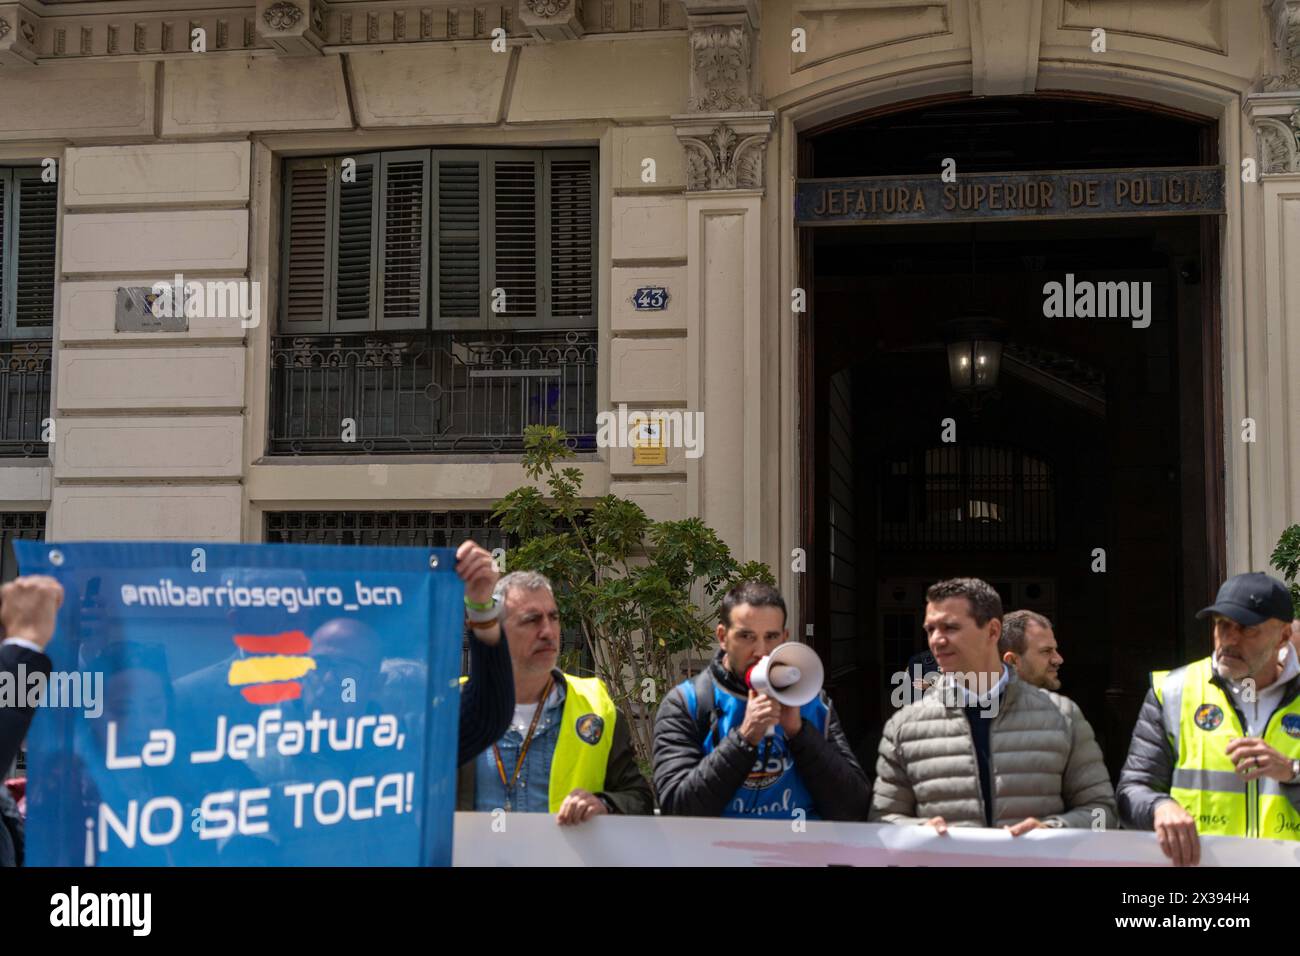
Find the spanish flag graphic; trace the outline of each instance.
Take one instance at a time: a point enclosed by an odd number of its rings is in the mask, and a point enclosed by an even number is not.
[[[301,698],[302,688],[298,680],[317,666],[308,654],[311,648],[311,640],[301,631],[289,631],[272,635],[234,635],[234,643],[252,656],[233,661],[228,672],[228,684],[233,687],[239,687],[244,698],[252,704],[265,705]]]

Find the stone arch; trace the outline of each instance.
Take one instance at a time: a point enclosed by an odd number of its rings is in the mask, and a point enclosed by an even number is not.
[[[781,228],[772,231],[766,252],[780,268],[769,270],[763,298],[770,304],[768,329],[774,334],[782,358],[780,414],[782,447],[791,449],[780,461],[781,540],[801,541],[804,485],[800,467],[807,458],[800,442],[800,356],[804,335],[798,317],[789,314],[790,290],[801,286],[800,231],[794,226],[793,207],[802,138],[812,131],[878,113],[907,110],[928,102],[972,96],[972,67],[970,61],[882,74],[880,65],[847,71],[834,79],[792,89],[767,100],[776,117],[767,172],[767,196],[776,204]],[[1110,65],[1104,72],[1087,63],[1045,60],[1038,64],[1034,90],[1027,94],[1061,95],[1175,110],[1211,121],[1217,155],[1203,159],[1205,163],[1225,166],[1226,214],[1219,223],[1221,259],[1218,293],[1223,364],[1221,397],[1225,427],[1245,417],[1247,405],[1247,338],[1263,336],[1262,321],[1247,314],[1244,277],[1248,227],[1238,171],[1244,151],[1255,151],[1255,137],[1242,118],[1243,94],[1207,77],[1204,68],[1188,63],[1180,74],[1175,63],[1153,60],[1148,64]],[[1225,441],[1225,523],[1229,550],[1227,565],[1245,567],[1262,547],[1249,541],[1252,519],[1245,455],[1239,444]],[[787,573],[780,582],[792,596],[800,593],[802,580]],[[1262,364],[1259,356],[1251,355],[1252,365]],[[800,607],[793,612],[796,620],[805,613]]]

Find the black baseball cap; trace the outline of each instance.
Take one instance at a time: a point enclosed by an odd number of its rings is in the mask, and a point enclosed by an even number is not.
[[[1261,571],[1236,575],[1226,580],[1220,587],[1214,604],[1197,612],[1196,619],[1203,619],[1216,614],[1230,619],[1243,626],[1251,627],[1270,619],[1290,621],[1295,615],[1289,590],[1282,582]]]

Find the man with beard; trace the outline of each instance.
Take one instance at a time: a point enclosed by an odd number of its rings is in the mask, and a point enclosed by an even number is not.
[[[459,768],[456,803],[459,810],[553,813],[559,825],[576,825],[605,814],[652,814],[654,807],[653,792],[638,767],[627,722],[619,713],[604,681],[565,673],[557,667],[563,626],[551,581],[536,571],[515,571],[500,579],[494,599],[509,653],[513,677],[513,718],[502,734],[482,755]]]
[[[760,582],[746,582],[731,588],[722,600],[716,634],[720,645],[710,666],[666,695],[657,711],[653,745],[654,781],[664,815],[799,819],[860,820],[867,816],[870,789],[825,692],[802,708],[784,705],[746,685],[748,669],[788,639],[785,604],[776,588]]]
[[[1279,581],[1260,572],[1232,576],[1221,586],[1214,604],[1198,612],[1197,619],[1213,619],[1214,654],[1170,672],[1156,672],[1139,717],[1117,791],[1120,818],[1128,828],[1154,830],[1162,850],[1177,865],[1196,865],[1200,859],[1199,834],[1300,840],[1300,667],[1289,641],[1294,613],[1288,589]]]
[[[1004,662],[1015,670],[1020,680],[1045,690],[1056,692],[1060,690],[1059,669],[1064,662],[1058,648],[1051,621],[1045,616],[1029,610],[1017,610],[1005,615],[998,643],[998,649]]]

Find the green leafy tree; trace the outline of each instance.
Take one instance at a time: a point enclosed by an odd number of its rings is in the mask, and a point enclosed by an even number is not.
[[[1271,565],[1282,573],[1290,590],[1296,617],[1300,618],[1300,586],[1297,582],[1297,577],[1300,572],[1300,525],[1292,525],[1283,532],[1271,557]]]
[[[673,662],[684,652],[706,652],[713,643],[720,599],[735,582],[754,579],[776,584],[770,568],[760,562],[738,563],[718,536],[698,519],[659,522],[649,519],[639,505],[612,494],[590,499],[582,497],[582,469],[559,464],[574,455],[564,432],[554,426],[533,425],[525,429],[523,468],[534,484],[519,487],[499,501],[493,515],[503,529],[521,542],[507,554],[506,571],[536,570],[552,580],[563,626],[578,630],[596,673],[605,683],[630,731],[638,761],[645,771],[651,766],[652,722],[648,719],[661,697],[679,681]]]

